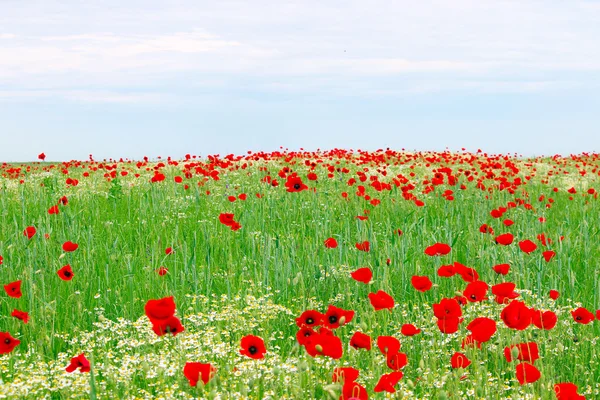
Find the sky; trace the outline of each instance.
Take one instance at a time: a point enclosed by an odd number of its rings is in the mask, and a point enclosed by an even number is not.
[[[230,1],[145,1],[0,0],[0,161],[32,161],[43,151],[49,160],[122,158],[222,154],[258,151],[341,148],[371,150],[382,148],[417,150],[483,150],[492,153],[518,153],[526,156],[600,152],[600,0],[428,0]]]

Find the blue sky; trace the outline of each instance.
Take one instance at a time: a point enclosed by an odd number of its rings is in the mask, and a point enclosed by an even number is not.
[[[522,0],[388,1],[184,1],[106,1],[100,2],[3,0],[0,4],[0,161],[31,161],[43,150],[50,160],[86,159],[91,152],[95,158],[223,154],[275,149],[380,148],[435,150],[468,148],[528,155],[600,151],[600,0]]]

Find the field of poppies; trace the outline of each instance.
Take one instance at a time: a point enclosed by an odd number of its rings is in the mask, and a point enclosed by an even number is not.
[[[477,152],[334,151],[270,153],[165,159],[47,162],[43,153],[35,163],[0,165],[0,328],[0,398],[39,399],[194,399],[600,399],[600,235],[600,154],[588,154],[530,159]]]

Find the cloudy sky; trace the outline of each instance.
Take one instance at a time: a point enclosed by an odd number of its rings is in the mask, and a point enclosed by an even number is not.
[[[28,161],[44,150],[50,160],[86,159],[91,152],[95,158],[223,154],[283,148],[382,148],[434,150],[469,148],[529,155],[600,151],[600,0],[476,0],[262,1],[170,1],[139,0],[95,2],[39,0],[0,0],[0,161]]]

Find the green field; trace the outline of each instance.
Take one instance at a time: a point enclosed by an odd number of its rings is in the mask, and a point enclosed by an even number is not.
[[[594,313],[600,308],[600,209],[596,191],[600,189],[600,157],[593,155],[533,159],[463,153],[354,152],[337,150],[317,153],[263,153],[205,159],[6,164],[0,168],[0,246],[2,286],[21,280],[21,298],[0,294],[0,332],[8,332],[21,343],[0,359],[0,398],[88,398],[329,399],[349,398],[341,382],[331,382],[335,367],[353,367],[361,372],[355,383],[365,388],[370,398],[487,399],[556,399],[554,384],[572,382],[587,399],[600,398],[600,321],[578,324],[570,313],[581,306]],[[343,343],[342,357],[312,356],[296,341],[297,319],[305,310],[327,311],[329,304],[355,312],[353,319],[332,332]],[[438,277],[438,268],[456,262],[475,269],[481,281],[488,283],[487,299],[461,306],[463,320],[454,334],[441,333],[432,306],[444,299],[461,295],[468,283],[459,276]],[[555,312],[559,320],[553,329],[510,329],[500,316],[506,305],[495,302],[491,286],[511,281],[527,307]],[[373,391],[382,374],[393,373],[376,344],[378,336],[398,337],[408,360],[394,393]],[[184,332],[157,336],[144,310],[147,301],[173,296]],[[502,350],[509,345],[536,341],[540,358],[533,363],[542,375],[536,382],[521,385],[516,377],[516,361],[508,362]],[[469,333],[466,326],[477,316],[496,320],[497,330],[481,347],[460,345]],[[217,370],[208,383],[192,387],[182,372],[186,362],[211,363]],[[247,335],[263,337],[267,352],[259,361],[240,354],[240,340]],[[367,296],[382,289],[396,300],[393,308],[376,311]],[[65,372],[70,360],[83,352],[91,363],[91,372]],[[372,350],[350,348],[349,340],[357,330],[373,338]],[[374,274],[368,285],[352,279],[350,272],[368,266]],[[413,276],[428,276],[434,286],[423,293],[410,284]],[[465,354],[472,363],[466,368],[452,368],[450,360],[455,351]],[[430,256],[423,251],[437,242],[451,246],[448,255]],[[232,213],[241,226],[235,231],[218,220],[221,213]],[[401,326],[411,323],[422,331],[413,337],[400,334]],[[494,239],[505,232],[515,235],[512,245],[498,245]],[[72,266],[73,280],[62,280],[56,272],[66,265]],[[518,244],[526,239],[538,245],[529,255]],[[10,315],[15,309],[29,313],[28,324]],[[508,275],[496,274],[492,266],[509,263]],[[293,189],[293,172],[308,189]],[[79,245],[74,252],[62,250],[67,240]],[[369,251],[359,251],[355,244],[369,241]],[[336,249],[323,245],[327,238],[337,239]],[[541,253],[552,250],[556,255],[547,262]],[[561,293],[557,301],[549,298],[551,288]],[[23,233],[28,226],[36,229],[31,239]],[[481,233],[482,223],[491,227],[495,233]],[[550,239],[544,247],[539,235]],[[492,209],[503,214],[494,219]],[[48,213],[56,205],[58,213]]]

